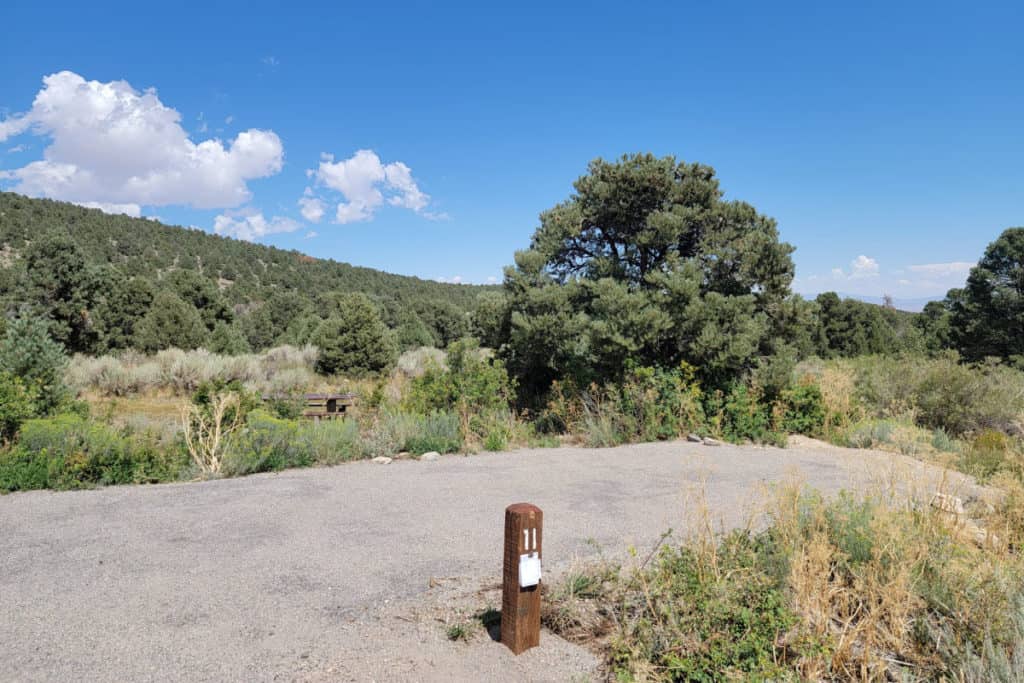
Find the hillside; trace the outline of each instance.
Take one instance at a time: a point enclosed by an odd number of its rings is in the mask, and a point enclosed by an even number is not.
[[[73,241],[74,250],[94,276],[110,287],[134,281],[142,289],[162,290],[169,277],[182,278],[181,272],[192,273],[212,285],[235,314],[221,318],[241,324],[245,317],[276,296],[286,296],[290,306],[322,311],[333,294],[358,292],[366,294],[377,303],[386,322],[392,327],[424,325],[439,343],[449,336],[441,319],[463,317],[474,308],[477,295],[488,287],[446,284],[389,273],[207,233],[202,230],[168,226],[153,220],[109,214],[68,203],[30,198],[12,193],[0,193],[0,263],[0,295],[9,314],[26,304],[26,292],[40,285],[26,269],[25,249],[44,236],[60,235]]]

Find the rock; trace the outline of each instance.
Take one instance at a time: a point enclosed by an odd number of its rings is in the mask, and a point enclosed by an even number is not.
[[[440,452],[433,451],[422,454],[419,459],[423,461],[428,461],[428,462],[437,460],[440,456]]]
[[[958,497],[937,492],[931,501],[931,506],[943,511],[957,515],[963,515],[965,512],[962,500]]]
[[[380,464],[389,464],[392,462],[392,458],[384,456],[379,456],[372,459],[373,462]]]
[[[687,436],[687,442],[702,443],[702,438],[695,434],[692,433]]]
[[[702,442],[706,446],[720,446],[721,442],[715,439],[709,437],[705,437]]]

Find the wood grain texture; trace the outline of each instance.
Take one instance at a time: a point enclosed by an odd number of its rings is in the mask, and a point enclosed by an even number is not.
[[[539,557],[543,558],[543,544],[542,539],[543,513],[537,506],[527,503],[517,503],[507,507],[505,513],[504,561],[503,568],[503,593],[501,617],[501,640],[515,655],[540,644],[541,585],[519,588],[519,556],[533,551],[533,547],[527,548],[523,531],[528,530],[531,541],[536,528],[536,549]]]

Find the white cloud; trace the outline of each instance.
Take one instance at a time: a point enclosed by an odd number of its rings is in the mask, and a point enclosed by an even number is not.
[[[315,238],[319,236],[319,233],[315,231],[310,230],[304,235],[304,239],[311,239]]]
[[[325,213],[326,208],[324,201],[319,198],[311,196],[312,192],[310,188],[306,188],[306,195],[299,199],[300,212],[305,219],[313,223],[319,223]]]
[[[487,279],[487,283],[490,284],[495,284],[498,282],[498,278],[495,276],[488,276]]]
[[[88,81],[73,72],[64,71],[46,76],[29,112],[0,121],[0,141],[25,132],[50,138],[42,159],[12,171],[0,172],[0,179],[14,180],[13,191],[71,201],[158,206],[181,203],[198,208],[225,208],[239,205],[251,199],[247,181],[276,174],[283,166],[283,146],[273,131],[252,129],[239,133],[232,141],[210,139],[195,143],[181,125],[181,114],[161,102],[153,88],[140,93],[125,81]]]
[[[412,170],[401,161],[383,164],[375,151],[363,149],[358,151],[350,158],[335,163],[333,155],[323,154],[318,168],[309,170],[307,174],[317,185],[340,193],[344,199],[336,205],[335,219],[339,224],[371,220],[378,209],[386,202],[393,206],[405,208],[432,219],[442,217],[425,211],[430,201],[430,196],[420,190],[412,175]],[[312,191],[308,187],[305,196],[300,201],[305,216],[306,206],[311,206],[311,213],[324,208],[323,201],[319,198],[311,197]]]
[[[873,258],[864,255],[860,255],[850,262],[850,271],[846,272],[841,268],[833,268],[831,272],[833,279],[840,280],[855,280],[878,277],[880,273],[880,267],[877,261]]]
[[[248,210],[231,214],[223,214],[216,216],[214,226],[215,233],[249,241],[254,241],[269,234],[286,233],[294,232],[300,228],[301,224],[294,220],[286,217],[276,216],[267,221],[261,212]]]
[[[7,153],[19,153],[25,151],[29,147],[24,144],[20,144],[7,149]]]
[[[137,218],[141,216],[141,207],[137,204],[130,203],[126,204],[105,203],[89,201],[90,202],[78,202],[79,205],[88,208],[98,209],[108,214],[122,214]]]
[[[874,259],[864,255],[860,255],[851,262],[851,278],[874,277],[878,275],[880,270],[878,262]]]
[[[976,264],[973,262],[950,262],[948,263],[939,263],[912,265],[907,267],[909,271],[931,277],[953,277],[960,278],[965,277]]]
[[[436,281],[441,283],[458,284],[463,284],[463,279],[461,275],[456,275],[452,277],[443,277],[443,276],[436,278]]]

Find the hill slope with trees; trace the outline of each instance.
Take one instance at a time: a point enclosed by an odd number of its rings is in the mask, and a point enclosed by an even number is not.
[[[97,353],[132,347],[148,351],[175,345],[188,349],[202,344],[226,351],[266,348],[283,339],[297,343],[308,341],[319,321],[335,314],[339,296],[360,293],[372,300],[400,346],[444,345],[468,332],[468,316],[484,287],[446,284],[384,272],[210,234],[201,230],[167,226],[153,220],[112,215],[66,203],[0,192],[0,298],[8,317],[26,308],[51,318],[53,336],[72,352]]]

